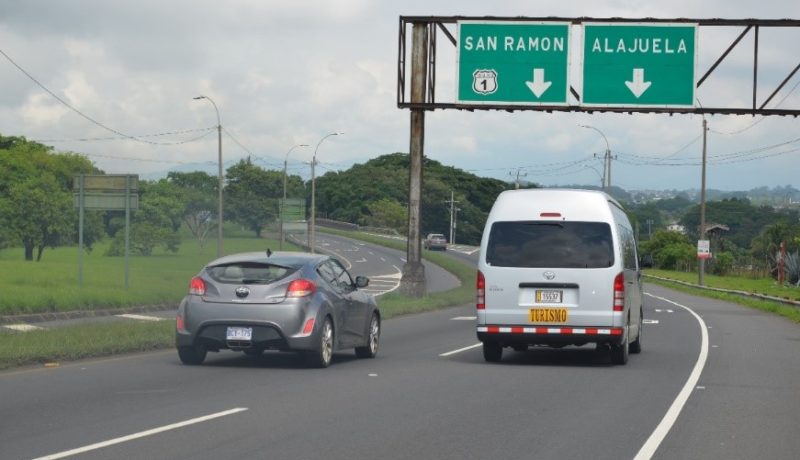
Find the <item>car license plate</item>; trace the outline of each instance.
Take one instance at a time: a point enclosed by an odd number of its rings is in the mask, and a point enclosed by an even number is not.
[[[562,295],[563,291],[559,290],[536,290],[535,295],[536,303],[562,303]]]
[[[233,340],[250,341],[252,338],[252,328],[238,327],[228,327],[226,333],[226,340]]]
[[[534,308],[530,310],[530,319],[531,323],[563,323],[567,322],[568,316],[567,308]]]

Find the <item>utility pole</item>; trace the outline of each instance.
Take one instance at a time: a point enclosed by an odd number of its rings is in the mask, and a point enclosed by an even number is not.
[[[519,189],[520,187],[520,173],[522,168],[517,168],[516,174],[515,185],[515,189]],[[513,180],[514,176],[513,172],[509,172],[509,176],[513,177],[512,178]],[[522,173],[522,177],[526,177],[527,173],[523,174]]]
[[[417,298],[426,295],[426,287],[425,268],[421,261],[421,195],[423,172],[425,113],[423,109],[416,108],[410,110],[409,186],[407,247],[406,260],[402,270],[401,286],[400,290],[405,294]],[[411,102],[420,104],[425,103],[427,91],[426,84],[427,80],[429,39],[428,24],[424,22],[415,22],[413,26],[412,36],[411,77]]]
[[[706,162],[707,140],[707,122],[705,118],[703,118],[702,126],[703,130],[702,159],[701,187],[700,210],[700,217],[699,240],[705,240],[705,229],[706,225],[705,220],[706,183]],[[705,260],[704,256],[699,258],[699,273],[698,284],[703,287],[704,283]]]
[[[450,226],[449,241],[452,245],[454,240],[455,218],[455,204],[460,202],[454,200],[454,193],[451,189],[451,195],[450,200],[444,202],[449,204],[450,210]]]

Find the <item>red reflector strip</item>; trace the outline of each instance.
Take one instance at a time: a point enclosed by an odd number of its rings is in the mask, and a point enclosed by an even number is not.
[[[476,331],[493,334],[499,333],[522,334],[540,334],[544,335],[548,334],[571,335],[606,335],[619,336],[623,335],[623,329],[619,328],[584,328],[562,327],[529,327],[515,326],[511,327],[489,326],[478,326]]]
[[[552,212],[542,212],[541,214],[540,212],[540,217],[547,218],[547,217],[552,218],[556,218],[561,217],[561,214],[560,213]]]

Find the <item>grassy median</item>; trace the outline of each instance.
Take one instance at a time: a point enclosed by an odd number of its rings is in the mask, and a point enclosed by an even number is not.
[[[197,273],[213,257],[208,245],[203,252],[190,242],[185,242],[178,254],[164,254],[131,262],[131,288],[126,291],[123,284],[122,258],[103,258],[97,253],[85,260],[87,274],[83,288],[75,287],[77,251],[68,247],[45,254],[47,263],[23,262],[14,259],[12,250],[0,251],[0,289],[10,294],[0,299],[0,314],[78,310],[153,304],[176,305],[185,294],[190,277]],[[99,323],[28,332],[0,333],[0,369],[33,364],[44,364],[125,353],[169,348],[174,346],[174,320],[161,322]],[[468,303],[474,300],[475,269],[444,255],[425,251],[425,258],[453,273],[462,283],[457,289],[411,299],[395,292],[379,297],[378,302],[385,319],[401,315]],[[226,253],[259,250],[268,247],[277,248],[277,242],[249,238],[225,239]],[[353,232],[341,232],[345,236],[404,250],[405,243]],[[50,292],[24,300],[25,286],[44,285]]]

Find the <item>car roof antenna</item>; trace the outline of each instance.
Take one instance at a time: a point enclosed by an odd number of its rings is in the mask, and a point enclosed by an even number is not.
[[[272,254],[272,253],[271,249],[268,248],[266,252],[267,257],[269,258]]]

